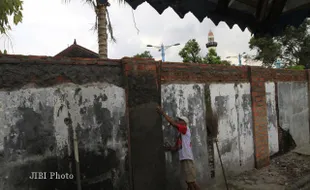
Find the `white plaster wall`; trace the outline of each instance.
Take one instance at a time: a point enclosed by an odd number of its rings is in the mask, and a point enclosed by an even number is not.
[[[279,144],[277,122],[276,104],[275,95],[275,83],[273,82],[267,82],[265,83],[266,95],[267,112],[268,122],[268,137],[269,149],[270,155],[273,155],[279,151]]]
[[[197,169],[197,179],[200,184],[206,183],[209,178],[208,162],[207,141],[206,121],[205,118],[206,115],[205,110],[205,98],[204,94],[205,84],[169,84],[167,85],[162,85],[161,90],[162,102],[164,111],[170,116],[174,118],[177,116],[183,115],[187,117],[190,123],[191,137],[195,162],[195,165]],[[169,185],[175,180],[180,180],[179,171],[179,164],[178,155],[174,153],[167,152],[166,155],[167,171],[168,185],[167,189],[169,189]],[[166,142],[175,143],[175,129],[167,126],[169,124],[164,121],[163,125],[164,135],[164,141]],[[171,184],[171,189],[173,186]]]
[[[4,145],[4,137],[8,135],[10,131],[12,126],[13,126],[22,118],[18,111],[18,107],[31,107],[37,112],[39,111],[40,103],[42,102],[48,106],[54,106],[56,98],[50,94],[54,94],[49,89],[45,90],[29,89],[21,90],[9,92],[4,91],[0,91],[0,151],[3,151]]]
[[[83,122],[81,118],[80,109],[82,106],[87,107],[92,105],[94,100],[94,96],[104,94],[108,97],[106,101],[101,101],[103,107],[108,109],[113,114],[118,114],[117,119],[125,115],[125,93],[124,89],[114,85],[106,83],[95,83],[82,86],[71,84],[60,85],[48,88],[34,88],[22,89],[10,92],[0,91],[0,151],[3,151],[4,141],[4,137],[8,135],[10,131],[10,127],[16,124],[16,123],[21,117],[18,113],[18,107],[26,107],[33,108],[35,112],[40,113],[40,105],[49,106],[54,108],[54,124],[57,147],[57,154],[61,155],[63,149],[68,143],[68,129],[63,120],[68,116],[68,111],[70,112],[74,128],[78,124],[76,123],[82,124],[81,128],[95,128],[99,126],[83,126]],[[120,158],[125,159],[127,149],[125,142],[121,142],[117,137],[120,121],[113,123],[113,128],[110,132],[112,138],[110,138],[106,146],[115,150],[117,149],[120,153]],[[76,96],[76,89],[80,88],[79,94],[84,98],[82,100],[83,104],[79,106],[79,100]],[[88,145],[89,150],[93,148],[92,144],[90,141]],[[71,106],[67,107],[66,105],[67,100]],[[94,125],[96,124],[95,117],[93,117],[94,121]]]
[[[279,119],[279,126],[284,130],[289,132],[295,142],[297,146],[302,146],[309,143],[309,124],[308,91],[308,87],[306,82],[279,82],[277,86],[278,90]]]
[[[228,174],[234,174],[254,168],[254,144],[253,140],[252,117],[251,105],[250,88],[250,83],[235,84],[231,83],[229,84],[210,84],[210,92],[212,109],[217,111],[219,118],[218,139],[218,143],[225,170]],[[215,153],[215,157],[216,175],[218,179],[222,174],[221,167],[216,147],[214,147]]]

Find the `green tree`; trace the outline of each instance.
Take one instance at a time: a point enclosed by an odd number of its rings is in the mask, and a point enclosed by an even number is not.
[[[179,53],[183,60],[183,62],[198,63],[203,63],[203,60],[200,54],[201,49],[199,45],[195,39],[191,39],[186,43],[184,47]]]
[[[215,50],[216,49],[211,48],[211,50],[210,48],[207,55],[204,59],[204,63],[211,64],[221,64],[222,62],[220,56],[218,56]]]
[[[288,67],[292,66],[301,65],[305,66],[305,68],[309,68],[310,50],[310,37],[309,33],[310,25],[310,21],[307,19],[297,28],[290,26],[286,28],[281,36],[277,37],[263,36],[265,37],[252,37],[249,42],[249,48],[257,50],[257,53],[255,59],[262,61],[264,66],[268,67],[272,67],[277,58],[280,58],[284,67]]]
[[[281,55],[281,44],[278,42],[277,42],[272,38],[268,36],[269,37],[261,37],[257,38],[253,37],[251,38],[249,44],[250,44],[249,48],[253,50],[253,49],[257,50],[257,54],[254,58],[255,60],[259,60],[262,61],[264,66],[271,67],[279,56]]]
[[[112,41],[116,42],[116,40],[113,34],[113,30],[109,15],[109,13],[107,7],[111,5],[110,4],[107,0],[83,0],[83,1],[91,6],[94,10],[96,14],[96,20],[94,29],[97,30],[98,36],[98,43],[99,57],[102,58],[107,58],[108,53],[108,49],[107,44],[108,37],[107,30],[110,35]],[[119,3],[125,3],[125,1],[123,0],[118,0]],[[72,0],[62,0],[65,2],[69,2]]]
[[[216,49],[209,49],[209,51],[206,57],[202,57],[200,53],[201,49],[198,43],[195,39],[191,39],[186,43],[184,47],[179,53],[183,60],[183,62],[195,63],[214,64],[220,64],[231,65],[231,63],[230,62],[225,60],[221,60],[220,56],[218,56],[215,50]]]
[[[143,53],[137,54],[132,57],[136,58],[153,58],[153,57],[150,52],[151,51],[144,51]]]
[[[231,61],[226,60],[222,60],[221,63],[222,64],[228,66],[232,65],[231,64]]]
[[[18,24],[22,22],[23,15],[22,14],[22,10],[23,10],[22,6],[23,2],[20,0],[0,0],[0,34],[4,34],[9,30],[11,30],[11,25],[9,21],[9,17],[12,16],[13,16],[13,24],[17,25]]]
[[[7,55],[7,50],[5,48],[3,54],[1,50],[0,51],[0,56],[2,54]]]
[[[287,69],[300,70],[304,70],[305,68],[305,66],[301,65],[297,65],[293,66],[288,66]]]

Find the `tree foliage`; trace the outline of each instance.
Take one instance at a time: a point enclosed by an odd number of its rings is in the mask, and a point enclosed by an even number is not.
[[[151,51],[144,51],[143,53],[137,54],[132,57],[136,58],[153,58],[153,57],[150,52]]]
[[[96,30],[100,30],[98,27],[98,21],[99,23],[98,16],[98,11],[101,6],[103,6],[105,7],[107,23],[107,29],[109,36],[110,34],[110,39],[114,42],[116,42],[116,39],[114,35],[114,30],[112,26],[112,22],[111,21],[109,12],[107,8],[111,5],[110,4],[108,0],[81,0],[85,3],[91,6],[95,12],[96,14],[96,18],[95,23],[93,28],[96,32]],[[127,2],[124,0],[118,0],[116,1],[120,4],[124,4]],[[63,2],[68,3],[72,0],[62,0]],[[134,21],[135,23],[135,20]]]
[[[23,2],[20,0],[0,0],[0,34],[4,34],[5,33],[9,30],[11,30],[11,25],[9,20],[12,15],[13,19],[13,24],[17,25],[17,24],[22,22],[23,15],[22,14],[22,10],[23,10],[22,6]]]
[[[305,68],[305,66],[301,65],[297,65],[293,66],[288,66],[287,69],[300,70],[304,70]]]
[[[231,61],[226,60],[222,60],[221,63],[222,64],[228,66],[232,65],[231,64]]]
[[[186,43],[184,47],[179,53],[183,60],[183,62],[198,63],[202,63],[203,61],[202,56],[201,58],[200,53],[201,49],[199,45],[195,39],[191,39]]]
[[[252,50],[253,49],[257,50],[257,54],[255,58],[257,60],[261,60],[264,66],[268,67],[272,67],[277,58],[280,58],[283,66],[286,67],[300,65],[302,65],[309,69],[310,49],[310,38],[309,31],[310,21],[307,19],[297,28],[290,26],[286,28],[281,36],[277,37],[253,37],[250,39],[249,46]]]
[[[215,50],[216,49],[211,48],[211,50],[210,48],[207,55],[204,59],[204,63],[211,64],[221,64],[222,62],[220,56],[218,56]]]
[[[2,52],[0,49],[0,56],[1,54],[7,55],[7,50],[5,48],[2,54]]]
[[[221,64],[230,65],[230,62],[225,60],[221,60],[220,56],[218,56],[215,50],[216,49],[210,49],[206,57],[201,56],[200,52],[201,50],[201,49],[198,43],[195,39],[191,39],[186,43],[184,47],[179,53],[183,60],[183,62],[195,63],[214,64]]]

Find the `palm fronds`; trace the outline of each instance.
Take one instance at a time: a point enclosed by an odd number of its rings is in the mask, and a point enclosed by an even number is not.
[[[112,41],[116,43],[116,40],[113,34],[113,29],[112,24],[110,18],[109,12],[106,8],[107,20],[107,24],[108,32],[110,35]]]

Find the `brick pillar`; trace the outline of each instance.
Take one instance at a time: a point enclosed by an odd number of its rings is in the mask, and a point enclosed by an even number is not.
[[[265,81],[262,75],[265,69],[253,67],[249,67],[249,74],[251,86],[252,109],[253,121],[253,129],[254,143],[255,163],[255,167],[259,169],[270,164],[269,146],[268,141],[268,132],[267,115],[266,94],[265,85]]]
[[[160,104],[160,82],[158,72],[157,63],[151,59],[134,59],[124,58],[122,61],[124,67],[125,81],[127,100],[127,114],[129,126],[129,139],[131,170],[132,170],[131,177],[134,190],[152,190],[165,189],[165,156],[163,148],[163,142],[162,121],[160,116],[156,111],[156,106]]]

